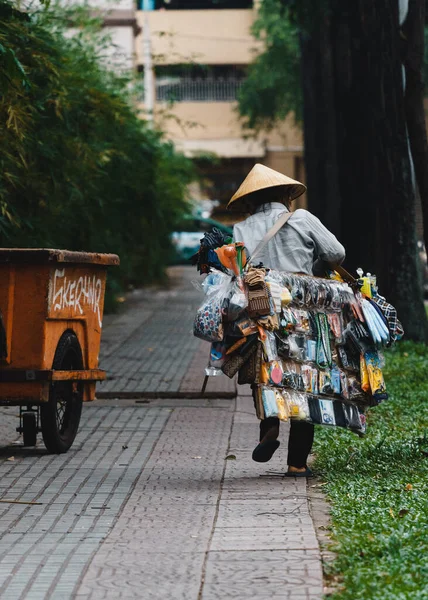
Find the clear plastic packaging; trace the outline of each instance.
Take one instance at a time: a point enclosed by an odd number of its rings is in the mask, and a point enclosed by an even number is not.
[[[288,339],[289,349],[289,354],[290,358],[294,359],[294,360],[303,362],[306,358],[306,337],[302,334],[291,334]]]
[[[287,361],[282,361],[283,369],[283,373],[282,386],[293,389],[299,389],[300,376],[297,372],[296,365],[293,361],[289,360],[285,360]]]
[[[332,285],[332,297],[330,305],[330,308],[335,311],[340,311],[342,308],[344,303],[340,285]]]
[[[372,351],[374,352],[367,352],[362,360],[366,366],[367,372],[367,376],[372,394],[376,399],[383,399],[386,394],[386,388],[384,379],[381,368],[382,368],[382,359],[379,355],[379,353]]]
[[[319,403],[321,415],[321,424],[328,425],[336,425],[336,423],[333,404],[332,400],[323,399],[319,398]]]
[[[204,290],[206,294],[204,301],[196,313],[193,330],[194,335],[199,338],[211,342],[222,341],[224,336],[223,318],[223,314],[225,303],[229,300],[232,288],[232,277],[219,271],[215,271],[207,276],[203,282]]]
[[[360,398],[364,395],[364,393],[361,387],[361,384],[355,376],[352,376],[348,377],[348,389],[349,399],[351,400],[355,399]]]
[[[328,294],[329,288],[320,280],[317,284],[313,283],[313,291],[312,293],[313,303],[316,308],[321,309],[325,308],[328,301]]]
[[[214,367],[220,369],[224,362],[226,354],[226,347],[224,342],[212,342],[210,352],[209,367]]]
[[[306,395],[293,390],[288,391],[284,390],[283,394],[285,393],[287,394],[286,399],[289,408],[290,418],[293,418],[301,420],[309,420],[310,416],[309,411],[309,407]]]
[[[280,390],[275,390],[275,395],[277,407],[278,414],[278,418],[283,421],[287,421],[289,418],[289,409],[282,394]]]
[[[343,343],[343,319],[341,313],[327,313],[327,317],[329,325],[335,339],[336,343]]]
[[[229,293],[232,289],[232,277],[229,275],[213,268],[210,273],[206,276],[201,285],[202,288],[206,296],[208,296],[214,293],[217,294],[219,290],[226,286]]]
[[[283,367],[281,361],[275,361],[266,363],[262,363],[261,371],[261,375],[263,382],[269,385],[276,386],[282,385],[283,378],[284,374]]]
[[[248,305],[248,299],[241,285],[235,280],[232,287],[230,300],[229,302],[227,316],[229,321],[235,321],[241,315]]]
[[[288,306],[292,300],[292,297],[290,291],[285,287],[281,287],[281,296],[280,294],[282,308],[284,308]]]
[[[341,346],[337,346],[337,349],[341,364],[344,369],[357,372],[359,369],[359,364],[357,365],[354,361],[353,356],[349,349],[344,346],[340,345]]]
[[[316,315],[317,333],[317,347],[316,362],[321,368],[329,366],[330,368],[332,365],[332,356],[330,340],[328,320],[324,313],[319,313]]]
[[[368,371],[365,359],[363,355],[361,355],[360,360],[360,369],[361,387],[364,392],[368,393],[370,390],[370,384]]]
[[[330,370],[326,369],[325,371],[319,371],[319,393],[325,395],[330,395],[334,394],[334,391],[331,379]]]
[[[342,397],[347,400],[349,400],[348,379],[346,374],[344,371],[340,370],[340,371],[341,393]]]
[[[276,282],[273,278],[267,275],[265,279],[270,295],[272,302],[272,307],[274,312],[278,314],[281,312],[282,307],[281,294],[283,289],[280,283]]]
[[[293,283],[291,291],[293,305],[294,304],[297,306],[302,306],[305,304],[305,300],[306,296],[304,283],[303,279],[295,276],[293,278]]]
[[[293,312],[290,308],[283,308],[281,312],[280,319],[280,333],[284,335],[288,335],[289,333],[293,331],[296,324],[295,318]]]
[[[249,275],[255,289],[258,277],[265,284],[271,314],[258,312],[254,319],[248,318],[247,293],[240,287],[238,279],[220,271],[209,274],[203,285],[207,302],[215,299],[219,301],[225,345],[221,339],[213,338],[209,365],[205,373],[217,374],[222,363],[240,352],[239,344],[246,345],[250,335],[262,341],[262,357],[258,363],[257,386],[255,396],[257,413],[260,418],[276,416],[285,421],[290,418],[301,419],[325,425],[347,427],[361,434],[365,429],[364,407],[371,401],[379,402],[387,397],[381,369],[383,365],[382,358],[374,346],[386,343],[385,323],[377,309],[359,294],[354,292],[346,283],[290,273],[282,273],[258,268]],[[261,300],[254,291],[253,304]]]
[[[267,358],[267,362],[271,362],[279,360],[276,342],[276,338],[274,333],[269,331],[264,332],[266,335],[264,340],[262,341],[265,354]]]
[[[306,364],[301,366],[301,374],[304,384],[304,388],[306,392],[313,394],[318,394],[318,371],[316,368]]]
[[[310,361],[311,362],[316,362],[317,356],[317,344],[315,340],[306,339],[306,360]]]
[[[296,322],[295,327],[295,331],[305,334],[310,334],[310,325],[308,311],[301,309],[296,309],[292,311]]]
[[[223,374],[222,370],[219,368],[211,366],[209,366],[205,368],[205,375],[209,377],[211,377],[221,375]]]
[[[276,397],[275,390],[267,387],[263,387],[261,391],[265,418],[274,417],[278,417],[278,409],[276,401]]]
[[[339,395],[341,394],[341,382],[340,371],[339,369],[336,365],[330,370],[332,389],[333,387],[333,393]]]
[[[365,431],[365,417],[361,421],[360,412],[357,406],[350,404],[347,405],[343,404],[343,409],[345,417],[346,425],[348,428],[356,431],[363,432]]]

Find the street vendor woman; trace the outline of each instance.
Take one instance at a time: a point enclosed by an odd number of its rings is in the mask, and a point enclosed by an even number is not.
[[[345,250],[332,233],[317,218],[305,209],[297,209],[282,228],[271,238],[256,259],[267,268],[288,272],[319,275],[341,264],[345,257]],[[250,256],[267,233],[284,212],[291,212],[292,202],[306,191],[305,185],[261,164],[256,164],[241,185],[228,204],[228,208],[249,214],[247,218],[234,226],[234,241],[244,243]],[[307,465],[307,459],[312,447],[314,435],[314,425],[305,421],[291,420],[288,448],[288,470],[286,475],[303,477],[312,475]],[[279,418],[270,417],[260,421],[260,442],[253,451],[253,460],[260,462],[268,462],[279,446]]]

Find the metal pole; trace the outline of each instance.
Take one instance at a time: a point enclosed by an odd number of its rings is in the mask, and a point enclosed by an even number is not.
[[[144,14],[143,37],[143,53],[144,75],[144,101],[146,113],[147,114],[146,118],[149,123],[153,123],[154,97],[154,80],[152,60],[151,38],[150,31],[149,10],[147,10],[147,0],[144,0],[143,4]]]

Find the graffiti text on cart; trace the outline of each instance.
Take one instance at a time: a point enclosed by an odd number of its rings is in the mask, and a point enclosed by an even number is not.
[[[83,315],[86,308],[92,310],[98,317],[99,325],[101,325],[100,303],[102,296],[102,280],[94,275],[83,275],[79,277],[67,277],[65,270],[56,269],[53,278],[51,293],[51,308],[55,312],[70,308],[77,314]]]

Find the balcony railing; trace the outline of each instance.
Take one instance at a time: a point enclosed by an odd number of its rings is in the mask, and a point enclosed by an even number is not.
[[[159,78],[156,83],[156,98],[158,102],[232,102],[236,100],[238,92],[242,84],[242,79],[229,78],[227,79],[202,78],[198,79],[182,78],[174,81],[175,78]]]

